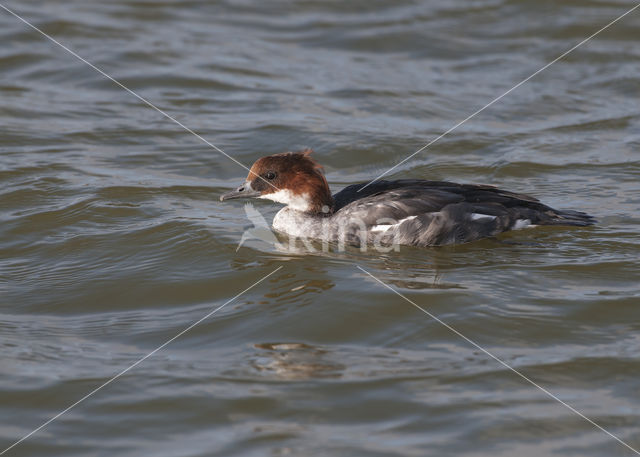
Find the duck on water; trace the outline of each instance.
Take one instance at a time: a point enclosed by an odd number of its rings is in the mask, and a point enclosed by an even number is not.
[[[245,182],[238,188],[221,196],[220,200],[252,197],[270,200],[287,205],[274,216],[273,228],[290,236],[359,245],[375,243],[391,245],[433,246],[464,243],[499,234],[511,230],[540,225],[573,226],[588,226],[595,223],[594,218],[583,212],[568,210],[556,210],[527,195],[509,192],[489,185],[459,184],[450,182],[409,179],[390,181],[380,180],[363,187],[366,183],[351,185],[332,196],[321,166],[310,156],[311,149],[298,152],[286,152],[260,158],[253,165]]]

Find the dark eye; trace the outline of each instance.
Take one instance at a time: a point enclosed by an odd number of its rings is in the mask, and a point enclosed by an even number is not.
[[[266,179],[271,180],[272,180],[276,177],[276,173],[272,171],[270,171],[265,174]]]

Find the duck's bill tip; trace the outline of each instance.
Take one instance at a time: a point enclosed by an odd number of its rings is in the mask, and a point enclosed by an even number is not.
[[[261,192],[253,190],[246,182],[245,184],[236,189],[229,192],[225,193],[220,196],[220,201],[224,201],[232,199],[245,198],[256,197],[261,195]]]

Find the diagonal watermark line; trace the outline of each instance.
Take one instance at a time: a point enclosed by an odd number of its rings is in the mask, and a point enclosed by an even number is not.
[[[255,175],[274,188],[279,190],[274,184],[251,171],[251,169],[228,154],[221,149],[172,116],[113,77],[75,52],[10,9],[4,5],[0,3],[1,8],[28,26],[84,63],[138,99],[194,136],[212,148],[237,164],[246,170],[251,174]]]
[[[639,3],[598,30],[532,74],[467,117],[450,128],[410,155],[357,190],[359,192],[389,173],[415,156],[439,140],[489,107],[528,81],[584,44],[635,10],[640,7]]]
[[[70,410],[108,385],[168,345],[178,338],[183,335],[208,318],[245,293],[284,267],[282,265],[277,268],[248,287],[186,328],[149,353],[96,388],[59,413],[48,420],[38,427],[15,442],[0,453],[0,456],[4,454],[66,413]]]
[[[579,416],[617,441],[636,454],[640,455],[640,452],[574,408],[543,387],[538,384],[525,375],[508,364],[466,336],[419,305],[360,266],[356,265],[357,268],[385,287],[393,292],[440,324],[496,361],[526,381],[540,390],[553,399],[560,403],[571,411]]]

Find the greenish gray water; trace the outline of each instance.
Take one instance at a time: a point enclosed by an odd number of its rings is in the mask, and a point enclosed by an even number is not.
[[[593,229],[537,228],[462,246],[385,253],[284,254],[252,243],[235,251],[243,231],[250,226],[241,204],[218,202],[220,193],[238,184],[247,172],[0,9],[0,349],[0,451],[279,266],[284,267],[214,315],[10,451],[6,456],[260,456],[264,455],[531,456],[628,456],[632,452],[359,271],[357,263],[634,447],[640,449],[640,102],[640,14],[638,10],[396,170],[391,176],[487,183],[534,195],[552,206],[589,212],[600,220]],[[14,10],[248,166],[261,155],[313,146],[334,190],[378,175],[635,4],[627,1],[546,2],[514,0],[416,2],[86,1],[6,2]],[[258,201],[256,208],[271,218],[279,207]]]

